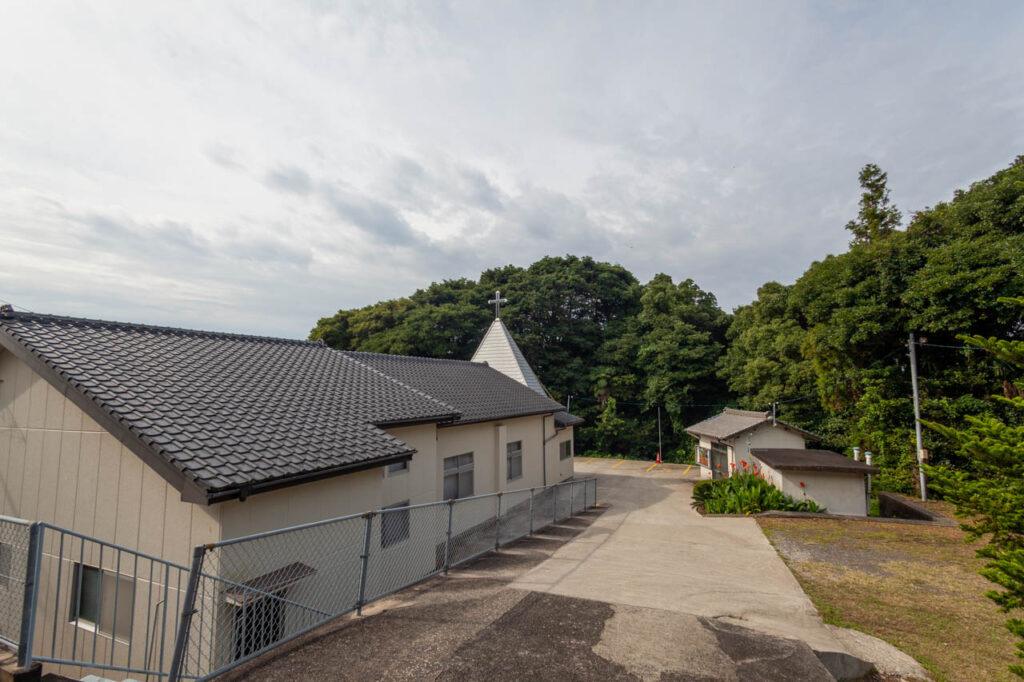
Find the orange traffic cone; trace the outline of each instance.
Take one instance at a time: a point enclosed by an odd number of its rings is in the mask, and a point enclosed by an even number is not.
[[[658,464],[662,463],[662,460],[660,451],[657,452],[656,463]]]

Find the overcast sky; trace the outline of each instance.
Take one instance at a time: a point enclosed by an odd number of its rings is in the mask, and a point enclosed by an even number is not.
[[[750,301],[764,280],[791,282],[814,260],[846,249],[844,224],[856,213],[858,169],[871,161],[888,171],[893,198],[905,214],[949,198],[954,190],[1004,167],[1024,151],[1024,3],[852,2],[646,2],[281,3],[277,2],[4,3],[0,28],[0,298],[38,312],[299,337],[333,311],[407,294],[435,280],[478,275],[482,269],[569,253],[620,263],[645,281],[658,272],[695,280],[727,309]]]

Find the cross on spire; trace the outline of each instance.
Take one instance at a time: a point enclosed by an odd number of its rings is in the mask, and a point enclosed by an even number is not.
[[[488,300],[488,304],[493,304],[495,307],[495,317],[496,319],[500,318],[500,306],[508,303],[508,299],[501,297],[500,290],[495,292],[495,299]]]

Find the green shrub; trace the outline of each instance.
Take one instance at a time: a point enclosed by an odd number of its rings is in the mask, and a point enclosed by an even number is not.
[[[728,478],[701,481],[694,485],[692,506],[696,508],[703,507],[706,514],[752,514],[772,510],[822,513],[827,511],[811,500],[797,500],[783,493],[766,480],[755,474],[737,474]]]

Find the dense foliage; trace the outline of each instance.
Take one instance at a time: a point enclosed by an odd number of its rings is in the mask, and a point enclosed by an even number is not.
[[[780,417],[824,436],[824,446],[845,452],[854,444],[873,452],[883,471],[876,482],[883,487],[910,492],[915,479],[914,432],[906,344],[911,331],[924,341],[918,348],[923,418],[956,425],[972,414],[1009,418],[1008,407],[985,400],[993,391],[1011,391],[1007,366],[985,353],[963,348],[958,333],[1005,338],[1021,333],[1019,315],[995,304],[996,297],[1024,293],[1024,159],[954,195],[950,201],[914,213],[902,230],[900,213],[891,202],[885,172],[870,164],[860,172],[862,195],[858,215],[847,225],[852,237],[849,251],[814,262],[794,284],[765,283],[754,301],[729,314],[691,280],[676,281],[662,273],[643,285],[623,267],[574,256],[545,258],[525,268],[510,266],[484,271],[477,281],[462,279],[436,283],[407,297],[340,312],[319,322],[310,335],[338,348],[469,359],[493,316],[486,302],[498,288],[511,299],[501,316],[550,393],[588,421],[578,431],[577,450],[653,457],[658,446],[657,417],[660,406],[666,459],[688,459],[693,446],[683,427],[718,412],[724,403],[768,411],[777,402]],[[936,460],[957,463],[963,456],[948,436],[935,431],[925,442]]]
[[[819,506],[811,499],[796,500],[792,497],[783,493],[766,480],[756,473],[737,473],[727,478],[702,481],[694,485],[692,506],[709,514],[752,514],[768,511],[789,511],[823,513],[827,510]]]
[[[930,423],[929,425],[957,446],[966,459],[966,466],[959,468],[944,466],[929,468],[933,487],[956,505],[957,513],[967,519],[962,525],[972,539],[985,538],[989,542],[977,553],[990,560],[981,574],[1006,590],[987,593],[1004,611],[1024,609],[1024,396],[1024,340],[960,336],[964,342],[981,348],[1016,369],[1022,379],[1015,386],[1017,393],[1011,396],[995,396],[995,400],[1005,405],[1017,418],[1015,423],[1008,423],[992,416],[967,417],[967,427],[957,428]],[[1014,618],[1007,621],[1008,630],[1024,640],[1024,619]],[[1024,312],[1024,297],[999,299],[1005,303],[1016,303],[1020,311]],[[1016,675],[1024,677],[1024,665],[1010,667]],[[1024,641],[1016,643],[1019,657],[1024,658]]]

